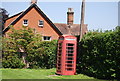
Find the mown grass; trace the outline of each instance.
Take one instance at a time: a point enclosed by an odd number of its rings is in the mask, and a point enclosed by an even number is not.
[[[54,68],[52,69],[0,69],[1,72],[2,70],[2,79],[5,79],[5,81],[7,80],[7,81],[11,80],[12,81],[12,79],[16,79],[14,81],[21,79],[24,81],[27,81],[29,78],[29,80],[32,79],[38,79],[36,80],[43,79],[65,79],[69,81],[71,79],[76,79],[76,81],[78,81],[80,79],[83,81],[108,81],[106,80],[102,80],[96,79],[92,77],[87,76],[82,74],[74,75],[67,75],[61,76],[55,75],[56,69]],[[25,78],[26,80],[24,80]]]
[[[68,75],[62,76],[57,76],[55,75],[56,69],[55,68],[53,69],[2,69],[2,79],[95,79],[93,77],[89,77],[85,75],[81,74],[76,75],[72,75],[66,76]]]

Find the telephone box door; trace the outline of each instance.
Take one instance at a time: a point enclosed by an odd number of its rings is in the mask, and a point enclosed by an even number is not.
[[[69,35],[64,35],[60,37],[59,38],[58,43],[57,58],[57,74],[64,75],[75,75],[76,73],[76,52],[77,48],[76,50],[77,45],[77,41],[76,37]]]

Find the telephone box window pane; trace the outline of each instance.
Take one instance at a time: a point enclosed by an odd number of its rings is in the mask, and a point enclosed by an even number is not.
[[[61,51],[63,50],[59,50],[59,53],[63,52]]]
[[[74,69],[71,68],[67,68],[66,70],[70,71]]]
[[[57,62],[60,63],[60,61]]]
[[[66,54],[66,56],[73,56],[73,54]]]
[[[60,69],[60,67],[57,68]]]
[[[59,53],[58,56],[61,56],[61,53]]]
[[[62,43],[59,43],[60,48],[62,45]]]
[[[73,53],[73,51],[67,51],[67,53]]]
[[[59,57],[56,59],[60,60],[62,58]]]
[[[67,50],[74,50],[74,47],[67,47]]]
[[[58,66],[61,66],[61,64],[58,64]]]
[[[71,43],[67,44],[67,46],[74,46],[74,44],[69,44]]]
[[[73,67],[73,65],[65,65],[68,67]]]
[[[73,63],[73,61],[66,61],[66,63]]]
[[[61,48],[63,47],[59,47],[59,50],[63,49]]]
[[[66,60],[73,60],[73,58],[66,58]]]

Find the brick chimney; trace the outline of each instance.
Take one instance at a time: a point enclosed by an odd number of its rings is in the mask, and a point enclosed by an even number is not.
[[[37,0],[31,0],[31,4],[36,4],[37,2]]]
[[[68,25],[72,25],[74,21],[74,15],[73,8],[68,8],[67,17],[67,23]]]

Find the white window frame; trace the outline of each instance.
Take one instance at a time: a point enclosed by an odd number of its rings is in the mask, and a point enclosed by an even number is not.
[[[23,22],[23,26],[28,26],[28,19],[24,19]],[[27,20],[27,22],[24,21]]]
[[[43,41],[50,41],[51,41],[51,40],[51,36],[43,36],[42,39]],[[48,38],[47,39],[47,40],[43,39],[45,38],[43,37],[50,37],[50,39],[48,40]]]
[[[43,27],[44,25],[44,21],[43,20],[39,20],[38,22],[38,26]],[[42,21],[43,24],[41,24]]]

